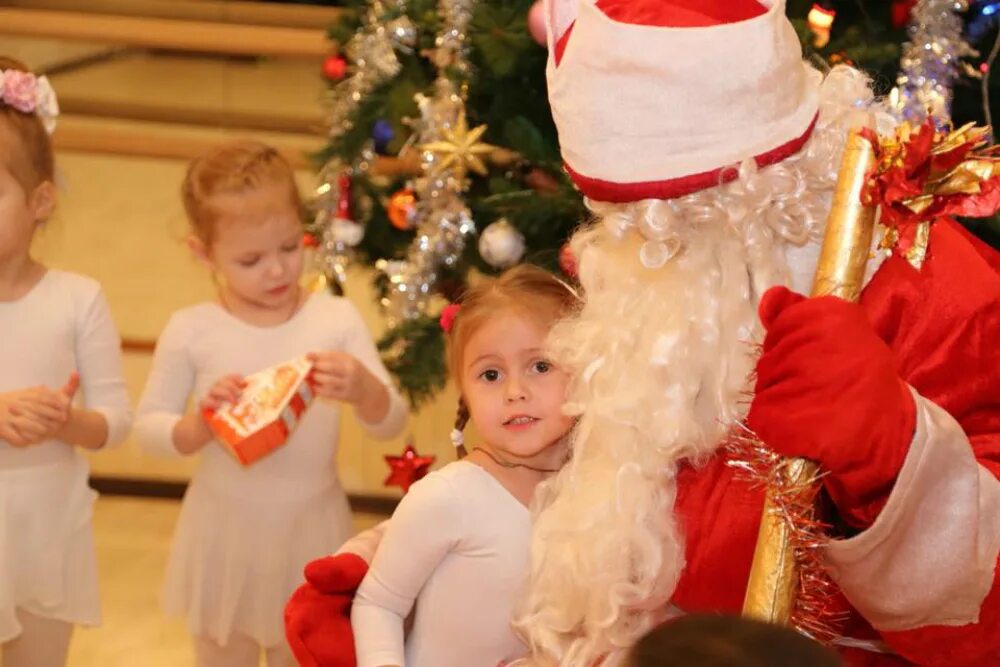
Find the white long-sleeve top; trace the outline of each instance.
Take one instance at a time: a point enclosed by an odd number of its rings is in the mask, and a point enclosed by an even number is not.
[[[321,293],[313,294],[287,322],[265,328],[242,321],[212,301],[175,311],[159,338],[150,375],[138,409],[134,434],[142,447],[153,454],[178,455],[172,440],[173,428],[186,412],[190,400],[198,400],[219,378],[231,374],[248,375],[313,351],[341,350],[355,357],[386,386],[390,395],[390,408],[379,424],[361,424],[376,437],[392,437],[403,428],[407,411],[378,355],[369,332],[355,307],[348,300]],[[245,468],[215,440],[201,450],[201,461],[196,477],[223,487],[228,494],[259,497],[262,492],[286,497],[311,494],[335,480],[335,455],[339,434],[340,404],[317,398],[310,406],[283,447]]]
[[[108,432],[105,447],[123,442],[131,424],[131,409],[123,374],[120,339],[104,294],[96,281],[76,274],[50,269],[28,293],[16,301],[0,302],[0,392],[9,392],[41,385],[54,389],[62,387],[73,372],[78,372],[81,380],[80,392],[83,408],[101,413],[107,421]],[[55,440],[24,448],[16,448],[0,438],[0,468],[14,468],[42,465],[70,460],[75,456],[74,448]]]
[[[514,602],[527,577],[531,524],[528,510],[491,475],[473,462],[458,461],[432,473],[412,486],[394,514],[353,604],[351,621],[355,638],[358,667],[404,666],[409,667],[492,667],[525,655],[528,650],[510,628]],[[416,601],[418,609],[414,625],[404,647],[403,622]]]

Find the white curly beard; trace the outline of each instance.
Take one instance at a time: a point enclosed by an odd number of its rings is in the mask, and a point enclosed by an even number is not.
[[[572,244],[585,296],[583,310],[553,330],[550,341],[554,358],[574,375],[567,404],[580,418],[571,438],[572,461],[536,494],[530,579],[514,622],[533,650],[532,664],[589,667],[605,656],[617,657],[662,617],[684,566],[684,544],[674,512],[677,462],[684,459],[700,462],[712,455],[728,428],[744,416],[748,380],[755,360],[753,343],[760,339],[755,304],[771,285],[790,283],[787,251],[816,241],[827,211],[848,121],[857,100],[870,101],[866,78],[854,70],[838,67],[824,81],[821,113],[814,135],[799,154],[759,172],[752,162],[742,165],[739,180],[671,202],[648,201],[625,205],[590,203],[597,222],[575,234]],[[654,228],[679,252],[659,269],[646,269],[640,262],[641,230]]]

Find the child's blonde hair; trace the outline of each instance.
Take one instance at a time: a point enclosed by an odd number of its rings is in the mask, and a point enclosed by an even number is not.
[[[471,337],[491,318],[504,309],[515,309],[539,323],[547,330],[554,322],[570,315],[581,302],[575,290],[550,272],[529,264],[520,264],[493,278],[485,278],[468,288],[459,299],[460,310],[454,318],[446,335],[448,365],[452,378],[460,392],[459,406],[455,426],[456,431],[462,431],[470,418],[462,393],[461,379],[464,349]]]
[[[41,119],[35,112],[26,113],[6,104],[0,104],[0,132],[10,137],[9,148],[0,155],[4,165],[27,193],[32,192],[37,186],[46,181],[54,181],[54,154],[50,138]],[[10,71],[31,72],[25,64],[13,58],[0,56],[0,70]]]
[[[301,197],[294,180],[294,174],[289,162],[272,147],[258,141],[240,140],[218,146],[196,159],[190,164],[181,188],[183,202],[192,231],[197,238],[207,246],[211,246],[215,236],[215,225],[217,214],[212,205],[211,199],[217,195],[240,193],[270,185],[279,185],[287,188],[289,203],[300,215],[303,209]]]

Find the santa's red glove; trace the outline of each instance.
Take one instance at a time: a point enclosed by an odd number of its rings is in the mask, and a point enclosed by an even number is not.
[[[306,582],[295,591],[285,608],[285,631],[292,651],[301,667],[356,667],[354,640],[350,622],[351,605],[356,591],[368,570],[368,564],[360,557],[351,553],[344,553],[311,561],[305,568]]]
[[[760,318],[767,332],[758,366],[755,392],[747,423],[768,446],[785,456],[808,458],[818,462],[827,474],[823,481],[842,517],[850,524],[864,529],[873,523],[888,496],[905,459],[915,428],[915,403],[908,387],[899,377],[892,351],[876,334],[861,306],[833,297],[807,298],[779,286],[766,292],[759,306]]]

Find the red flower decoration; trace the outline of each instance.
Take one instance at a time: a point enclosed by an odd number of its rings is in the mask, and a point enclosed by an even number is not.
[[[459,303],[450,303],[441,311],[439,322],[442,329],[445,333],[450,333],[454,325],[454,322],[460,311],[461,307]]]
[[[436,456],[420,456],[412,444],[407,444],[402,454],[398,456],[387,455],[384,457],[391,470],[384,483],[385,486],[399,486],[405,494],[414,483],[422,478],[429,472],[429,467],[436,461]]]

